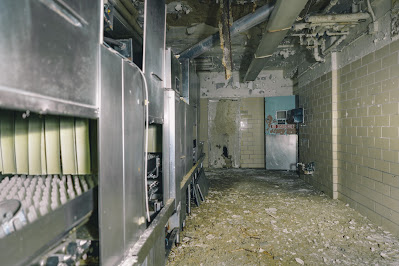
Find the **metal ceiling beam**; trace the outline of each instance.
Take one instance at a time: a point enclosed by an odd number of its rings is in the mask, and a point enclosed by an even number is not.
[[[263,68],[267,59],[266,58],[271,56],[289,31],[296,19],[307,3],[307,0],[278,0],[272,13],[266,28],[266,32],[264,33],[262,38],[244,78],[244,81],[254,81]]]
[[[257,25],[267,20],[272,12],[274,7],[273,5],[264,5],[258,9],[253,13],[247,15],[241,18],[234,22],[230,29],[230,33],[231,37],[240,33],[244,32]],[[190,59],[195,58],[206,52],[210,50],[214,45],[219,44],[220,40],[220,36],[218,32],[206,38],[190,48],[186,50],[179,55],[179,58],[183,58]]]

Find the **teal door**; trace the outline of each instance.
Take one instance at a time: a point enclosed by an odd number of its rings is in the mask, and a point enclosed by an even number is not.
[[[273,170],[295,170],[297,162],[297,145],[298,139],[296,125],[287,123],[287,112],[290,110],[295,109],[295,96],[280,96],[276,97],[265,97],[265,133],[266,169]]]

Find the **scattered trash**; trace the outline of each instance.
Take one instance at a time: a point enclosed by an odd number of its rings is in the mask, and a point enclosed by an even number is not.
[[[206,172],[211,185],[207,199],[199,208],[193,206],[191,215],[186,218],[186,227],[181,233],[182,245],[173,248],[168,259],[168,265],[286,265],[292,264],[307,265],[341,264],[346,265],[399,265],[399,238],[372,223],[366,218],[340,201],[334,200],[316,190],[297,177],[295,173],[247,169],[213,169]]]

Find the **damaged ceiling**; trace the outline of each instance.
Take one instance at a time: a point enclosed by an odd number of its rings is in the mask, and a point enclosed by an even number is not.
[[[266,69],[284,69],[287,77],[294,77],[297,72],[297,66],[304,61],[311,63],[324,60],[324,56],[332,51],[342,49],[342,47],[364,31],[373,19],[368,13],[367,0],[350,1],[344,0],[309,0],[304,2],[304,7],[300,6],[299,15],[291,28],[287,28],[288,32],[272,55],[265,56],[262,65]],[[221,13],[220,2],[229,0],[189,0],[179,1],[167,0],[167,36],[166,45],[172,48],[175,54],[180,54],[204,39],[213,34],[217,35],[219,31],[219,23],[221,19]],[[244,32],[231,36],[232,66],[232,71],[239,71],[241,79],[243,79],[256,52],[263,36],[268,29],[268,21],[264,21]],[[214,45],[213,48],[195,58],[198,71],[207,71],[224,72],[224,67],[222,63],[223,53],[220,45]],[[268,5],[273,6],[276,1],[268,0],[230,0],[230,11],[233,22],[245,16],[250,15],[263,6]],[[347,17],[337,18],[334,14],[347,14]],[[320,14],[324,17],[314,17]],[[334,15],[329,17],[325,15]],[[361,28],[360,24],[364,24]]]

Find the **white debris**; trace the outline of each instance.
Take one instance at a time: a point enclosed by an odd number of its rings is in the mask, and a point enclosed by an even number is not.
[[[302,265],[304,265],[304,261],[303,260],[299,258],[295,258],[296,262]]]

